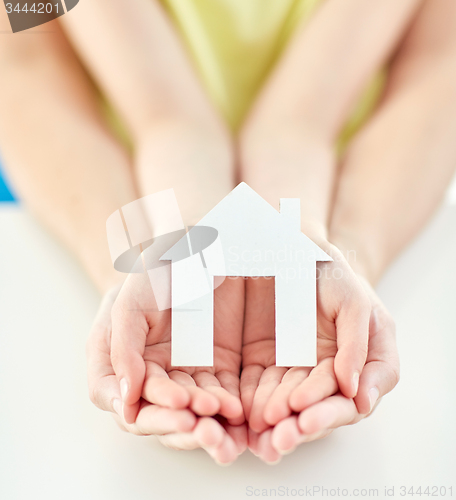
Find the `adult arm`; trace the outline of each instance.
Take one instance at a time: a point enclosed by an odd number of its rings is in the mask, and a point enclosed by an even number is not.
[[[81,4],[62,20],[63,26],[79,55],[126,124],[134,145],[136,161],[134,168],[140,194],[147,194],[169,188],[174,188],[182,212],[187,222],[196,222],[234,187],[234,165],[230,136],[202,88],[188,56],[164,9],[157,0],[95,0]]]
[[[443,0],[433,0],[425,3],[393,62],[385,95],[375,114],[349,147],[341,169],[330,226],[330,240],[345,250],[357,250],[357,261],[353,263],[372,283],[376,283],[388,265],[422,228],[441,202],[456,167],[456,13],[456,3]]]
[[[302,227],[305,233],[316,239],[326,239],[336,168],[334,145],[336,138],[363,89],[376,72],[391,56],[417,10],[421,0],[406,0],[400,3],[393,0],[329,0],[321,5],[311,20],[299,29],[265,85],[246,122],[241,135],[241,169],[243,178],[275,207],[280,197],[297,197],[301,198]]]
[[[0,37],[0,149],[6,168],[21,199],[50,230],[75,254],[99,289],[104,292],[123,277],[113,269],[106,240],[106,221],[109,215],[121,206],[137,198],[129,157],[107,129],[101,117],[93,88],[60,29],[54,20],[43,34],[38,27],[24,35],[4,35]],[[8,22],[5,11],[0,8],[0,24],[6,28]]]
[[[301,107],[299,94],[294,108],[290,105],[283,116],[280,107],[269,100],[276,94],[266,88],[267,99],[261,97],[244,130],[243,143],[243,173],[253,186],[274,205],[282,196],[297,196],[303,201],[302,214],[304,231],[325,247],[327,238],[343,250],[355,250],[359,259],[352,265],[361,276],[358,280],[368,296],[371,306],[368,353],[355,399],[331,396],[309,408],[303,407],[303,398],[311,389],[310,376],[297,389],[288,376],[267,402],[263,401],[263,421],[257,420],[256,427],[260,430],[266,424],[275,424],[283,406],[276,403],[287,396],[292,411],[300,412],[300,417],[286,417],[273,429],[272,442],[276,449],[287,451],[298,443],[324,435],[337,426],[355,422],[364,415],[370,413],[381,397],[392,389],[398,380],[399,365],[395,343],[394,323],[364,277],[374,284],[389,262],[423,225],[440,201],[454,169],[455,151],[453,145],[455,112],[454,105],[454,6],[444,2],[428,2],[417,12],[418,3],[414,4],[396,36],[396,43],[408,32],[399,50],[393,45],[378,61],[379,65],[395,52],[387,89],[382,102],[370,122],[357,137],[349,149],[339,179],[333,154],[334,137],[346,115],[339,111],[350,106],[335,106],[343,96],[328,95],[328,100],[334,104],[326,109],[325,94],[315,87],[315,102],[311,103],[310,110],[321,109],[323,117],[331,115],[334,119],[321,122],[315,114],[316,128],[307,117],[307,107]],[[283,101],[292,103],[296,96],[282,86]],[[336,188],[334,208],[331,194],[335,183]],[[309,70],[306,77],[312,81],[313,73]],[[295,438],[286,441],[292,432]],[[346,48],[342,37],[339,44]],[[301,71],[297,66],[295,76]]]

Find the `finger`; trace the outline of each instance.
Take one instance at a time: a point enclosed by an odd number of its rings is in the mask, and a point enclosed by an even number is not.
[[[234,461],[238,455],[238,449],[233,439],[216,420],[210,417],[201,417],[193,431],[188,433],[175,433],[159,437],[159,439],[164,445],[174,449],[187,450],[202,448],[220,465],[228,465]]]
[[[159,442],[168,448],[179,451],[185,451],[192,450],[196,449],[200,447],[193,432],[180,433],[179,432],[175,433],[171,433],[157,436]]]
[[[161,435],[171,433],[186,433],[192,431],[196,424],[196,416],[189,410],[175,410],[146,403],[141,408],[134,424],[129,425],[125,424],[128,431],[138,435]]]
[[[288,370],[284,375],[281,382],[271,395],[264,408],[264,419],[266,423],[272,426],[290,415],[292,411],[289,403],[290,395],[308,376],[311,368],[305,367],[296,367]]]
[[[139,410],[140,401],[146,370],[143,356],[145,347],[146,337],[149,331],[149,327],[144,316],[136,311],[130,311],[116,303],[112,309],[111,361],[119,383],[123,406],[124,417],[127,423],[133,423]],[[118,298],[120,299],[123,291],[121,291]]]
[[[334,370],[334,357],[328,357],[321,361],[316,367],[312,369],[308,377],[303,380],[290,394],[289,403],[292,410],[296,412],[300,412],[306,408],[334,394],[338,391],[338,385]]]
[[[237,446],[232,437],[226,432],[221,444],[214,448],[204,448],[208,453],[215,461],[218,465],[225,466],[230,465],[237,459],[239,455]]]
[[[118,415],[123,416],[122,404],[120,395],[119,386],[116,376],[112,375],[98,378],[93,378],[89,379],[89,394],[91,402],[100,409],[106,411],[117,413]]]
[[[212,448],[221,445],[225,432],[221,425],[214,419],[210,417],[199,417],[195,426],[191,432],[181,433],[171,433],[158,437],[161,443],[170,448],[178,450],[191,450],[204,447]]]
[[[269,427],[269,425],[264,418],[264,409],[269,399],[275,390],[279,385],[288,368],[270,366],[264,370],[255,393],[249,420],[249,426],[256,432],[262,432]]]
[[[304,443],[307,443],[325,438],[326,437],[334,431],[334,429],[323,429],[319,431],[312,434],[301,434],[300,438],[298,442],[298,446]]]
[[[357,421],[362,417],[358,412],[354,401],[339,394],[330,397],[321,402],[314,405],[304,410],[298,417],[298,424],[302,433],[308,435],[316,433],[323,430],[336,428],[344,425],[348,425]]]
[[[205,450],[214,460],[218,465],[229,465],[236,460],[239,455],[237,445],[220,422],[213,418],[206,417],[201,419],[195,431],[195,435],[199,446]]]
[[[259,458],[269,465],[274,465],[281,461],[282,456],[276,451],[272,445],[272,429],[270,428],[260,433],[258,440],[258,454]]]
[[[238,373],[230,372],[226,370],[223,370],[216,373],[216,376],[221,386],[232,395],[234,396],[236,401],[237,409],[233,409],[233,414],[238,416],[231,417],[227,417],[228,423],[232,426],[239,426],[246,421],[245,420],[244,409],[240,397],[240,376]]]
[[[260,433],[257,433],[250,428],[250,426],[248,426],[247,436],[248,442],[248,448],[251,452],[251,453],[257,457],[259,456],[258,442],[259,442]]]
[[[195,430],[195,435],[201,447],[205,449],[210,448],[215,448],[221,445],[226,432],[220,423],[215,419],[211,417],[201,417]]]
[[[273,447],[282,455],[290,454],[301,444],[324,438],[332,432],[332,429],[324,429],[311,434],[303,434],[299,428],[297,415],[292,416],[287,418],[280,422],[273,428],[271,442]]]
[[[121,431],[125,432],[129,432],[126,427],[129,424],[126,424],[122,416],[119,415],[115,413],[112,414],[113,418],[116,423]]]
[[[217,414],[220,408],[220,403],[216,396],[197,386],[195,381],[192,376],[179,370],[174,370],[169,373],[169,378],[182,386],[186,389],[190,397],[189,407],[199,416],[211,416]]]
[[[111,314],[112,306],[119,290],[115,289],[107,293],[102,301],[93,325],[86,345],[87,365],[89,395],[92,402],[99,408],[105,411],[116,412],[122,413],[120,395],[119,385],[112,366],[110,356]]]
[[[151,403],[165,407],[176,409],[182,409],[187,407],[190,402],[190,396],[186,388],[179,384],[175,381],[170,379],[167,372],[159,365],[153,362],[146,362],[146,374],[143,388],[142,397]]]
[[[297,415],[292,416],[287,418],[280,422],[273,428],[271,442],[273,447],[282,455],[290,454],[301,444],[324,438],[332,432],[332,429],[324,429],[311,434],[303,434],[299,428]]]
[[[245,418],[249,421],[255,393],[259,383],[261,376],[264,371],[264,367],[259,365],[251,365],[246,367],[242,370],[240,382],[240,392],[242,405],[244,409]]]
[[[247,449],[248,443],[248,426],[244,423],[240,425],[234,425],[226,424],[225,429],[228,434],[233,440],[236,445],[238,455],[240,455]]]
[[[356,396],[359,386],[359,378],[365,364],[368,350],[369,322],[371,307],[370,300],[364,292],[362,294],[358,294],[342,305],[342,307],[336,319],[337,341],[337,346],[338,350],[335,359],[335,372],[341,392],[348,398],[352,398]]]
[[[380,324],[374,314],[371,323],[371,335],[367,363],[361,375],[360,382],[360,387],[355,400],[359,412],[363,414],[370,414],[381,398],[395,387],[399,380],[400,366],[396,343],[395,327],[394,322],[388,315],[383,316]]]
[[[215,376],[208,372],[196,372],[193,377],[197,385],[215,396],[220,403],[219,414],[227,418],[233,419],[243,416],[243,411],[242,406],[239,398],[227,391],[225,388],[221,387],[220,381]]]
[[[302,434],[299,429],[298,424],[298,417],[294,415],[279,422],[272,430],[271,443],[273,447],[279,454],[283,455],[291,453],[298,445]]]
[[[399,380],[399,364],[394,364],[382,361],[374,361],[366,364],[361,377],[359,391],[355,401],[359,412],[363,414],[370,414],[383,396],[392,390],[397,384]]]

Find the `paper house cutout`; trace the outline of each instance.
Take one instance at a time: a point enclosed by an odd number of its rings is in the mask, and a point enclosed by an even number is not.
[[[276,366],[315,366],[317,361],[316,350],[316,261],[332,261],[331,257],[300,231],[300,199],[280,199],[280,214],[245,183],[241,183],[206,215],[189,233],[165,253],[160,259],[171,261],[171,321],[171,362],[173,366],[213,366],[213,299],[214,277],[227,276],[259,277],[266,276],[275,278]],[[190,244],[190,234],[200,226],[212,227],[219,233],[216,242],[200,255],[194,254],[188,259],[182,259],[182,245]],[[180,298],[187,290],[198,286],[203,290],[206,283],[208,292],[200,294],[199,298],[183,304]],[[189,272],[190,259],[198,259],[199,273]]]

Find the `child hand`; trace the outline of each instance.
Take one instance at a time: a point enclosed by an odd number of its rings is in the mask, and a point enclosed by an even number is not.
[[[352,424],[371,414],[383,395],[391,391],[399,381],[399,361],[396,343],[394,322],[384,306],[372,288],[362,276],[356,276],[370,300],[369,335],[368,350],[366,363],[361,373],[358,392],[354,399],[344,396],[338,389],[337,379],[334,370],[334,356],[319,358],[323,355],[321,348],[332,350],[327,338],[321,338],[321,322],[319,317],[318,348],[319,361],[315,368],[294,368],[286,371],[281,380],[274,379],[270,372],[270,381],[275,387],[263,407],[263,415],[259,408],[256,414],[250,416],[249,421],[259,426],[260,432],[249,429],[249,448],[264,460],[270,462],[278,461],[281,455],[292,451],[300,444],[325,437],[337,427]],[[283,395],[288,395],[288,401],[283,405]],[[303,380],[296,386],[298,378]],[[242,395],[245,389],[241,383]],[[318,312],[322,305],[320,300]],[[286,415],[279,420],[280,415]],[[323,340],[327,345],[322,344]]]
[[[256,433],[260,433],[296,412],[300,411],[334,394],[339,390],[346,398],[354,398],[358,391],[359,378],[366,360],[371,304],[363,286],[341,254],[332,247],[330,251],[335,261],[317,264],[321,274],[317,282],[317,348],[318,364],[315,368],[299,367],[288,369],[275,366],[274,317],[274,281],[266,279],[250,279],[246,285],[246,306],[243,348],[243,370],[241,380],[241,396],[250,428]]]
[[[314,404],[303,404],[306,398],[304,382],[301,387],[292,392],[290,398],[290,405],[297,414],[286,418],[280,421],[271,432],[270,446],[277,451],[284,453],[292,451],[299,443],[311,441],[326,436],[336,428],[345,425],[353,424],[370,415],[378,404],[381,398],[395,387],[399,380],[399,360],[396,343],[395,325],[390,315],[368,282],[361,276],[357,276],[366,292],[371,304],[371,312],[369,322],[369,339],[366,363],[361,373],[358,392],[354,399],[348,398],[339,392]]]
[[[89,388],[92,401],[102,409],[117,413],[116,420],[122,428],[135,434],[163,436],[159,439],[166,445],[174,448],[185,449],[202,446],[218,463],[232,462],[246,447],[246,427],[242,425],[244,418],[239,396],[240,351],[243,311],[243,280],[228,280],[217,289],[214,301],[226,303],[228,310],[221,304],[215,319],[215,368],[177,369],[170,367],[170,311],[154,311],[153,294],[146,275],[131,274],[119,293],[119,288],[111,290],[103,300],[87,345],[89,368]],[[121,378],[127,378],[128,390],[121,395]],[[217,414],[226,418],[222,423],[208,416]]]
[[[124,284],[113,306],[112,317],[111,361],[119,382],[124,410],[124,416],[127,423],[133,423],[136,417],[141,397],[154,404],[175,409],[189,408],[200,416],[219,415],[228,419],[233,424],[241,424],[243,420],[243,412],[239,397],[239,386],[240,356],[244,297],[242,280],[228,280],[215,290],[214,300],[216,304],[214,362],[214,367],[172,367],[170,361],[170,327],[171,319],[170,310],[157,311],[151,286],[147,274],[130,274]]]

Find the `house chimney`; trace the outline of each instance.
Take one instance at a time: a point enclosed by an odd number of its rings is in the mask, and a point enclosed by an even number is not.
[[[300,198],[281,198],[280,201],[280,214],[285,216],[293,221],[293,228],[297,230],[297,231],[301,231],[301,223],[300,202]]]

